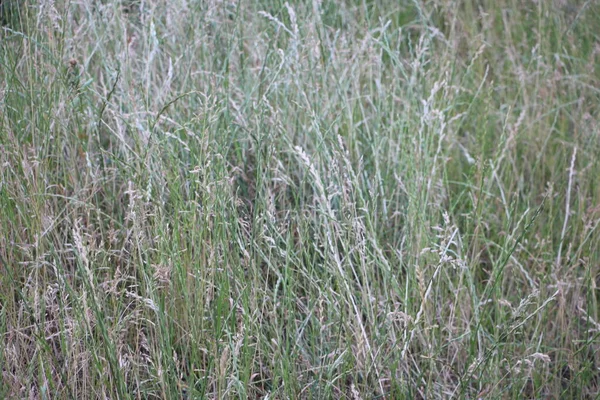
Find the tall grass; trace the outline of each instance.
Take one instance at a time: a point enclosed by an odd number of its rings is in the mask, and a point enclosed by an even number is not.
[[[597,287],[600,261],[600,132],[599,3],[592,1],[416,1],[316,0],[311,2],[151,0],[96,1],[32,0],[3,1],[0,50],[0,397],[61,399],[300,398],[312,399],[433,398],[591,398],[599,393],[598,337],[600,330]]]

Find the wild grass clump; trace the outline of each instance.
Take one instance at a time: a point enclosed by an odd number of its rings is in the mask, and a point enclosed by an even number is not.
[[[594,1],[315,1],[311,2],[150,0],[77,2],[57,0],[23,1],[6,21],[7,0],[3,1],[0,52],[0,398],[146,399],[257,398],[355,399],[390,398],[590,398],[598,394],[598,334],[600,327],[597,288],[600,260],[600,145],[599,104],[600,8]]]

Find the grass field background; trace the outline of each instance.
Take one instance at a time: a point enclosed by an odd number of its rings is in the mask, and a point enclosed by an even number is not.
[[[129,1],[2,0],[0,56],[0,398],[57,399],[278,399],[593,398],[600,390],[598,282],[600,271],[600,4],[596,1],[536,0],[403,1],[381,0],[248,1],[153,0]]]

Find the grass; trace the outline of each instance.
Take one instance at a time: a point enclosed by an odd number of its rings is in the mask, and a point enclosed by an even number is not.
[[[273,399],[594,398],[599,392],[599,315],[597,286],[600,262],[600,108],[600,5],[593,1],[410,1],[324,0],[311,2],[150,0],[132,1],[3,0],[0,46],[0,397],[54,399],[146,399],[265,398]]]

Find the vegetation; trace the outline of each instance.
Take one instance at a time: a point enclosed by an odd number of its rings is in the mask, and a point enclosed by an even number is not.
[[[599,392],[600,181],[600,3],[593,1],[441,0],[411,1],[379,0],[249,1],[149,0],[127,1],[3,0],[0,51],[0,398],[81,399],[138,399],[267,398],[272,399],[591,398]]]

